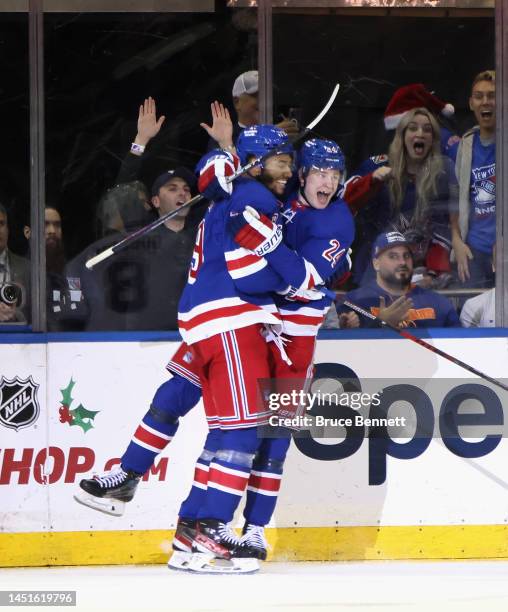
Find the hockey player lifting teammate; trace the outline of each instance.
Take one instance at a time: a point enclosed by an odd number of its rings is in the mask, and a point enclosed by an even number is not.
[[[240,571],[256,568],[246,557],[264,557],[266,553],[262,527],[267,524],[273,512],[289,438],[260,440],[255,426],[266,421],[267,415],[257,410],[257,379],[273,376],[305,377],[311,365],[316,331],[329,304],[315,288],[342,265],[353,234],[351,214],[342,202],[335,200],[326,215],[318,214],[312,223],[313,209],[325,209],[336,194],[344,161],[339,148],[332,142],[310,141],[303,148],[299,173],[302,190],[281,210],[274,195],[282,195],[291,173],[290,148],[283,134],[272,126],[256,126],[238,144],[243,164],[251,157],[277,151],[255,170],[256,180],[248,178],[237,181],[232,197],[216,202],[199,233],[194,264],[182,302],[182,333],[193,346],[186,359],[170,369],[179,374],[159,389],[151,409],[136,432],[131,447],[141,440],[147,453],[136,466],[128,463],[129,449],[122,461],[122,469],[115,475],[96,477],[92,495],[103,493],[113,500],[127,490],[125,498],[132,497],[138,479],[176,430],[177,415],[186,413],[199,397],[196,393],[184,394],[183,388],[192,384],[198,390],[196,375],[189,376],[189,355],[201,362],[204,400],[212,427],[219,421],[222,433],[208,437],[207,448],[198,462],[194,489],[199,491],[199,502],[190,511],[183,504],[175,543],[187,542],[193,533],[195,517],[200,519],[194,545],[193,570],[217,570],[216,557],[233,560],[221,571]],[[284,332],[294,337],[288,348],[289,359],[284,361],[273,343],[266,344],[266,323],[284,326]],[[244,534],[240,541],[227,525],[246,486],[248,486]],[[286,244],[282,244],[276,220],[286,222]],[[216,453],[208,473],[208,488],[205,493],[207,462]],[[196,506],[201,503],[204,492],[206,499],[196,515]],[[275,299],[265,288],[280,292]],[[160,392],[165,385],[171,388],[171,394]],[[214,283],[206,279],[211,273]]]
[[[199,256],[180,303],[180,328],[184,338],[198,356],[203,367],[203,397],[207,414],[218,415],[221,431],[220,446],[210,466],[204,502],[198,513],[197,534],[193,543],[194,556],[189,566],[195,571],[215,571],[218,558],[233,562],[220,570],[243,571],[256,567],[247,558],[257,554],[239,540],[228,525],[252,475],[256,476],[258,493],[264,489],[267,494],[259,507],[258,527],[265,524],[275,508],[272,500],[279,489],[283,463],[290,438],[266,439],[259,437],[257,427],[268,422],[269,411],[258,410],[258,381],[291,371],[292,378],[305,377],[312,361],[315,333],[325,310],[325,295],[317,289],[336,268],[349,247],[353,232],[352,216],[344,203],[340,209],[349,223],[344,223],[338,215],[334,223],[308,223],[304,211],[297,226],[297,202],[293,204],[289,218],[297,228],[292,240],[301,240],[303,255],[284,243],[277,221],[283,221],[282,210],[276,196],[282,196],[292,172],[291,148],[284,133],[272,126],[255,126],[244,131],[239,138],[237,148],[243,165],[258,156],[265,159],[248,176],[237,180],[231,197],[212,206],[204,220],[202,243],[196,246]],[[276,328],[285,324],[275,303],[282,298],[320,305],[303,313],[307,335],[302,343],[290,342],[286,353],[277,342]],[[316,208],[325,208],[338,189],[340,173],[337,169],[335,181],[319,176],[313,199]],[[335,144],[330,151],[330,157],[340,155],[340,164],[344,158]],[[287,321],[291,325],[294,311],[288,310]],[[302,183],[315,181],[302,174]],[[247,508],[252,501],[247,491]]]

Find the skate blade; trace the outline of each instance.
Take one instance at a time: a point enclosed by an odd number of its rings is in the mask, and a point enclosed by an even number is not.
[[[82,491],[81,491],[73,495],[74,499],[79,503],[86,506],[112,516],[123,516],[125,509],[125,502],[108,498],[99,498]]]
[[[169,569],[177,571],[189,571],[189,567],[192,556],[191,552],[180,551],[174,550],[167,564]]]
[[[230,560],[215,557],[214,553],[193,553],[188,565],[188,570],[195,573],[214,574],[252,574],[258,572],[260,568],[258,560],[253,558],[233,558]]]

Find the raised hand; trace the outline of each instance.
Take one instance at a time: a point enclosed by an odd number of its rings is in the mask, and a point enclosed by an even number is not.
[[[378,168],[372,173],[373,180],[374,179],[378,181],[383,182],[384,182],[391,178],[392,172],[392,168],[388,166],[382,166]]]
[[[234,146],[232,137],[233,133],[233,126],[228,109],[221,103],[215,100],[211,105],[212,124],[211,126],[205,123],[200,123],[200,126],[207,132],[209,136],[217,142],[221,148],[235,152],[234,151]]]
[[[300,132],[298,123],[296,119],[292,119],[288,118],[281,114],[283,120],[275,125],[285,131],[289,138],[292,143],[296,139]]]
[[[156,114],[156,105],[155,100],[149,96],[139,108],[137,127],[137,134],[134,143],[145,146],[152,138],[158,134],[165,120],[165,116],[161,116],[157,121]]]

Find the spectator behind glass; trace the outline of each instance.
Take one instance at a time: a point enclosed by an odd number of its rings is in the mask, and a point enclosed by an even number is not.
[[[62,224],[61,216],[58,210],[52,206],[46,206],[45,211],[45,233],[46,255],[46,266],[48,274],[62,275],[66,261],[63,243]]]
[[[80,291],[76,292],[72,282],[66,277],[64,272],[66,264],[65,249],[64,250],[61,214],[55,206],[50,204],[45,206],[45,230],[46,264],[46,299],[47,327],[49,332],[79,329],[79,325],[75,323],[82,317],[82,301]],[[31,240],[31,228],[25,224],[24,233],[27,240]]]
[[[237,115],[237,121],[233,125],[233,142],[236,142],[241,131],[245,128],[259,123],[258,90],[259,76],[257,70],[251,70],[241,74],[235,79],[232,90],[233,105]],[[293,119],[284,118],[277,126],[287,132],[290,139],[294,139],[298,135],[299,131],[298,123]],[[217,142],[209,133],[210,137],[207,148],[208,151],[217,148]],[[204,128],[204,123],[200,125]]]
[[[147,216],[147,209],[148,193],[144,184],[140,181],[131,181],[133,182],[119,184],[107,191],[100,201],[96,213],[96,232],[99,237],[103,237],[113,233],[121,232],[121,233],[133,231],[148,221]]]
[[[460,315],[460,322],[463,327],[495,327],[495,287],[479,295],[466,300],[462,308]],[[495,274],[495,245],[492,256],[492,269]]]
[[[8,247],[9,230],[8,223],[8,216],[6,208],[0,203],[0,324],[9,323],[27,323],[30,317],[30,261],[11,252]]]
[[[116,186],[108,192],[100,203],[98,217],[105,236],[89,247],[68,265],[66,275],[82,294],[87,306],[87,315],[83,321],[83,330],[177,330],[177,304],[186,279],[194,242],[196,227],[186,227],[187,209],[183,209],[176,217],[163,224],[122,251],[99,264],[92,270],[86,270],[85,263],[88,259],[118,242],[124,237],[126,215],[132,220],[143,206],[144,198],[140,197],[139,182]],[[190,199],[196,183],[194,173],[182,167],[164,173],[157,178],[152,187],[152,204],[160,216],[176,209]]]
[[[346,294],[345,299],[367,310],[389,324],[400,327],[460,327],[458,316],[452,304],[448,299],[434,291],[411,285],[413,270],[413,256],[409,241],[399,232],[381,233],[374,242],[372,253],[372,261],[376,277],[365,285]],[[352,312],[347,307],[343,306],[338,309],[341,327],[349,327],[347,320],[341,317],[342,314]],[[360,314],[360,327],[377,326],[377,322],[373,322]]]
[[[443,124],[443,119],[449,119],[454,115],[455,110],[452,104],[446,103],[432,93],[422,84],[410,84],[397,89],[394,93],[388,104],[384,114],[384,123],[386,131],[395,130],[403,117],[406,113],[417,108],[425,108],[430,111],[439,123],[441,140],[441,150],[443,154],[447,154],[451,146],[460,141],[459,137]]]
[[[458,277],[464,287],[492,287],[494,283],[494,275],[491,265],[491,254],[496,238],[495,139],[496,113],[496,98],[495,71],[488,70],[478,74],[473,81],[469,105],[478,124],[463,135],[462,140],[450,149],[450,155],[455,162],[455,169],[459,185],[459,197],[458,206],[451,207],[450,211],[453,251],[457,264]]]
[[[441,155],[439,126],[431,112],[424,108],[416,108],[404,114],[398,124],[387,156],[372,157],[362,165],[359,172],[368,185],[370,202],[358,214],[360,242],[354,267],[354,279],[357,284],[363,284],[374,275],[369,256],[373,241],[379,232],[396,231],[406,234],[411,243],[419,245],[414,252],[415,266],[423,267],[424,274],[436,279],[434,286],[442,288],[451,281],[449,254],[450,248],[450,234],[448,214],[448,206],[457,198],[458,190],[452,163],[450,159]]]
[[[157,119],[156,100],[149,96],[138,109],[137,132],[129,150],[122,162],[116,181],[118,185],[126,183],[134,184],[135,181],[139,186],[140,198],[143,203],[142,209],[136,209],[124,210],[123,205],[118,211],[126,229],[130,231],[137,227],[149,224],[157,218],[158,214],[144,185],[138,180],[145,160],[150,159],[149,145],[152,140],[157,137],[165,120],[164,114]],[[186,219],[186,227],[197,226],[205,214],[209,202],[205,200],[193,206]],[[114,225],[119,228],[118,222]]]

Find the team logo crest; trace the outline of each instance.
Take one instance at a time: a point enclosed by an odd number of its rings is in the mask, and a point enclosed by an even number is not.
[[[31,376],[26,379],[22,379],[17,376],[11,380],[2,377],[0,381],[0,423],[5,427],[16,430],[28,427],[34,423],[38,418],[40,413],[40,408],[37,396],[37,392],[39,385],[35,383]]]

